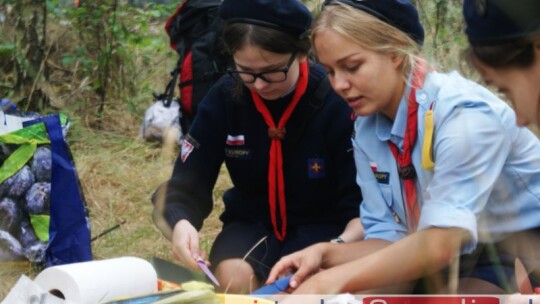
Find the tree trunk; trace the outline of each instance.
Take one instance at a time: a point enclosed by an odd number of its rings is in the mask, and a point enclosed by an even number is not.
[[[46,19],[47,13],[46,4],[46,0],[18,0],[15,4],[12,13],[11,21],[16,30],[15,43],[18,53],[15,59],[16,63],[16,71],[15,96],[21,100],[25,109],[40,110],[46,105],[47,97],[41,89],[39,83],[47,82],[49,74],[45,61],[47,56],[46,39]]]

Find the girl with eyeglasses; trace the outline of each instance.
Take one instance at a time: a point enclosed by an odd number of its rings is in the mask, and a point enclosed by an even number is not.
[[[201,249],[198,231],[214,206],[212,194],[222,163],[225,163],[233,185],[223,194],[224,210],[220,217],[224,226],[213,243],[208,262],[220,284],[219,289],[231,293],[249,292],[259,287],[266,279],[270,269],[279,258],[317,242],[326,242],[339,236],[346,241],[352,241],[361,237],[362,231],[358,218],[358,206],[361,199],[360,191],[355,182],[355,170],[350,137],[352,133],[351,111],[331,88],[323,69],[307,60],[310,47],[308,32],[312,18],[306,7],[298,0],[224,0],[220,8],[220,15],[226,22],[223,39],[234,60],[228,73],[209,92],[198,108],[198,113],[184,140],[171,178],[167,184],[164,215],[173,230],[172,241],[174,256],[187,267],[197,269],[196,260],[205,255]]]
[[[299,294],[330,294],[343,292],[398,293],[422,292],[435,293],[492,294],[518,291],[524,280],[516,284],[514,264],[522,262],[535,287],[540,281],[540,143],[529,129],[518,127],[512,109],[488,90],[454,72],[441,74],[428,65],[420,53],[424,32],[415,7],[407,0],[329,0],[314,22],[311,35],[315,53],[328,74],[333,88],[357,114],[353,142],[357,172],[357,181],[363,193],[360,215],[366,239],[346,244],[317,244],[281,259],[271,272],[268,283],[287,273],[294,272],[289,285]]]

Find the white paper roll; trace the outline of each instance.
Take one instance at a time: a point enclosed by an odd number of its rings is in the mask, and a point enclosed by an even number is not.
[[[132,297],[154,293],[157,291],[157,273],[151,264],[146,260],[134,257],[121,257],[111,259],[70,264],[50,267],[41,272],[34,280],[40,286],[51,293],[67,300],[87,304],[94,304],[117,298],[126,297]]]

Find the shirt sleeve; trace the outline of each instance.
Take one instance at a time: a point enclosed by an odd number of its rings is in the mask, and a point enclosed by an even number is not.
[[[508,132],[495,114],[487,105],[480,103],[473,105],[462,104],[454,109],[445,117],[435,118],[442,120],[436,127],[434,150],[435,165],[433,177],[426,190],[427,196],[421,210],[419,229],[423,229],[431,227],[448,227],[461,228],[469,232],[472,240],[462,248],[462,253],[469,253],[475,248],[478,240],[477,229],[477,217],[486,204],[505,163],[511,147],[511,141],[507,136]]]
[[[172,175],[167,184],[164,215],[172,228],[180,219],[186,219],[198,230],[202,227],[204,219],[210,214],[213,206],[213,199],[212,192],[217,179],[224,156],[224,150],[226,123],[224,112],[224,98],[220,96],[222,91],[217,84],[208,94],[199,105],[197,115],[184,139],[179,155],[176,160]]]

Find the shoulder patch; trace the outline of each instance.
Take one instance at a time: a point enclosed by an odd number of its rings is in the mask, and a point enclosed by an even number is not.
[[[190,142],[194,147],[198,149],[200,146],[200,145],[197,140],[190,135],[191,134],[186,134],[184,138],[184,140],[186,140]]]
[[[199,148],[199,144],[193,137],[188,134],[187,134],[182,141],[180,156],[182,162],[185,162],[191,153],[195,148]]]

